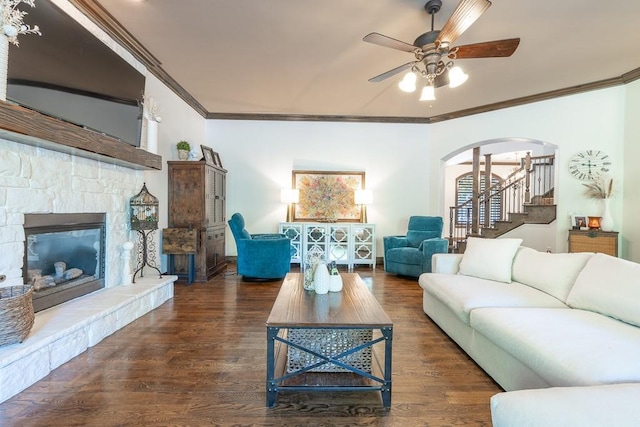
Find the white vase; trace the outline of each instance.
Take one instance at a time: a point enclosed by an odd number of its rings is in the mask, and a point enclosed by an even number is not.
[[[146,151],[151,152],[149,153],[157,154],[158,123],[154,120],[147,120],[147,136]]]
[[[327,267],[325,263],[320,263],[315,267],[314,282],[314,289],[317,294],[324,294],[328,293],[330,280],[330,275]]]
[[[606,199],[602,199],[603,205],[603,211],[601,217],[600,226],[602,231],[612,231],[614,226],[613,219],[610,210],[610,200],[612,200],[608,198],[604,198]]]
[[[338,275],[330,275],[329,286],[329,292],[339,292],[342,290],[343,286],[343,282],[341,277],[338,273]]]
[[[0,100],[4,101],[6,100],[7,82],[8,65],[9,45],[9,39],[5,35],[0,32]]]

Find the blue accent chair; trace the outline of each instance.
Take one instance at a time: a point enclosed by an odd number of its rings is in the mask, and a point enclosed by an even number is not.
[[[246,280],[257,279],[276,279],[283,278],[290,270],[291,251],[290,239],[282,234],[250,234],[245,228],[245,222],[243,216],[239,213],[234,213],[228,222],[237,246],[237,273]]]
[[[448,240],[442,238],[443,221],[442,217],[418,216],[411,216],[409,219],[407,235],[403,236],[383,236],[384,252],[384,266],[386,272],[412,277],[419,277],[422,273],[431,272],[431,258],[434,253],[448,253]]]

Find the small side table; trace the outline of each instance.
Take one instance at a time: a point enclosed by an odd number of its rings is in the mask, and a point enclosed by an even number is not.
[[[174,275],[187,278],[187,284],[191,284],[195,279],[195,256],[198,246],[198,236],[197,229],[185,228],[164,228],[162,235],[162,252],[168,255],[168,274]],[[186,255],[188,260],[187,273],[176,273],[175,268],[175,255]]]
[[[569,230],[569,243],[568,248],[570,253],[575,252],[595,252],[602,253],[617,257],[618,255],[618,232],[608,232],[597,230]]]

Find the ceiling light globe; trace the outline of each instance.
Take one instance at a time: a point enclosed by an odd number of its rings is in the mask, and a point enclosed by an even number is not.
[[[450,84],[449,85],[450,88],[454,88],[460,86],[465,83],[469,76],[460,68],[460,67],[456,66],[452,68],[448,72]]]
[[[436,100],[435,94],[434,87],[433,85],[428,85],[423,88],[420,98],[420,101],[429,101]]]
[[[414,72],[411,72],[411,71],[406,74],[402,80],[398,85],[399,88],[404,92],[411,93],[415,91],[416,89],[416,83],[417,77]]]

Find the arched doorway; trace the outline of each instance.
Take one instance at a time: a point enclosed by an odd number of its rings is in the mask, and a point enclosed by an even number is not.
[[[484,232],[482,237],[496,237],[503,233],[512,232],[509,226],[503,227],[502,222],[512,223],[514,229],[534,218],[528,211],[537,209],[535,205],[551,205],[553,217],[548,214],[539,216],[541,223],[547,221],[552,222],[555,218],[555,206],[553,196],[556,184],[555,157],[557,146],[539,140],[512,137],[480,141],[473,143],[454,151],[443,157],[444,173],[444,198],[442,215],[445,221],[444,235],[450,239],[453,246],[468,235]],[[460,208],[462,191],[460,185],[466,186],[466,195],[470,197],[469,180],[473,171],[473,162],[474,150],[481,160],[476,159],[479,176],[478,181],[481,201],[471,210],[476,212],[473,222],[479,226],[472,229],[468,203]],[[487,187],[482,185],[482,181],[485,177],[484,173],[491,173],[491,192],[482,193]],[[524,171],[525,159],[530,163],[528,172]],[[517,221],[505,220],[520,214]],[[494,231],[494,225],[499,225],[502,230]],[[548,249],[547,243],[543,243],[543,249]],[[492,165],[487,168],[486,163]]]

